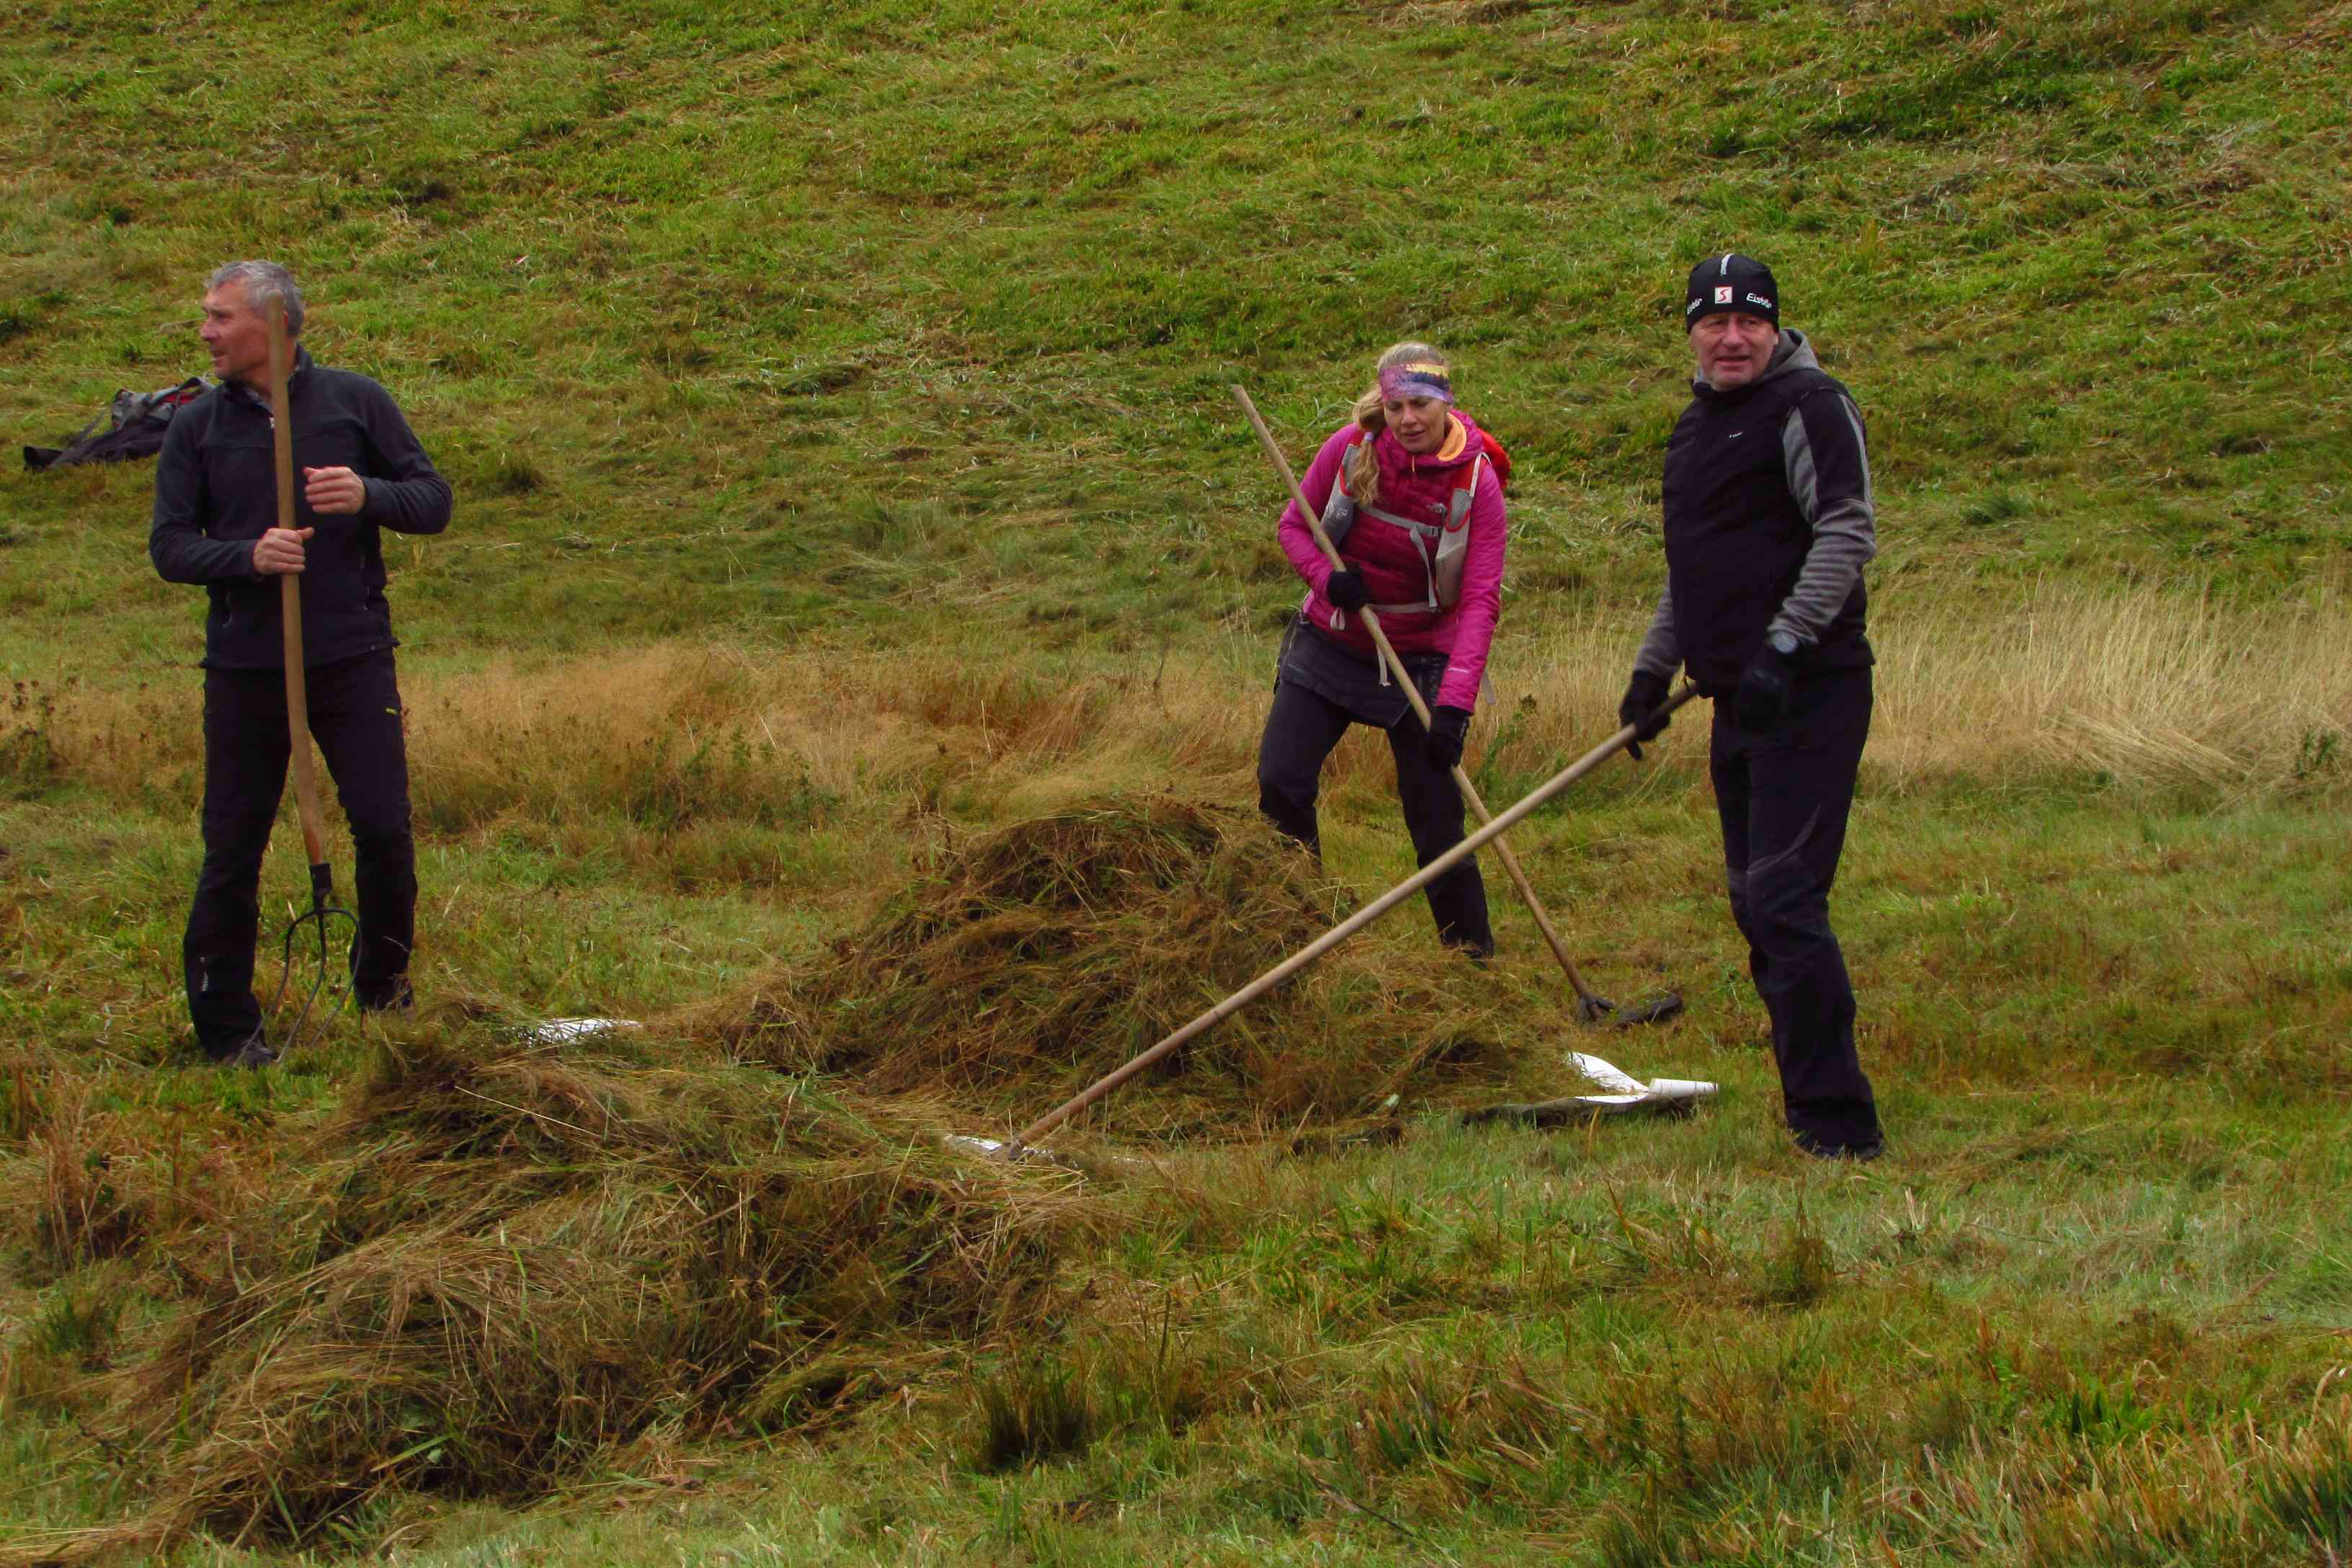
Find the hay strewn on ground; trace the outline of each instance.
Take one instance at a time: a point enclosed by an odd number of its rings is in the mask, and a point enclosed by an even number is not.
[[[641,1066],[536,1048],[457,1045],[477,1027],[462,1019],[397,1046],[307,1145],[287,1152],[275,1193],[255,1179],[211,1184],[204,1225],[157,1226],[131,1195],[48,1207],[71,1219],[53,1251],[133,1259],[181,1306],[117,1364],[111,1405],[91,1426],[142,1497],[142,1512],[118,1525],[0,1547],[0,1568],[160,1546],[201,1528],[230,1540],[306,1542],[336,1525],[365,1533],[372,1506],[404,1494],[524,1498],[590,1472],[649,1431],[776,1429],[902,1382],[943,1353],[1027,1321],[1070,1242],[1088,1233],[1095,1205],[1062,1173],[959,1159],[940,1149],[938,1104],[965,1131],[983,1110],[1023,1110],[1121,1061],[1345,918],[1352,897],[1250,813],[1160,799],[1099,801],[971,840],[944,853],[870,928],[740,996],[677,1022],[764,1065]],[[1346,950],[1209,1036],[1116,1101],[1118,1133],[1216,1134],[1347,1120],[1398,1091],[1491,1072],[1501,1053],[1468,1043],[1487,986],[1463,961],[1431,946],[1411,964]]]
[[[149,1512],[120,1527],[0,1550],[0,1561],[73,1561],[206,1527],[226,1537],[301,1540],[395,1491],[520,1497],[583,1471],[649,1426],[773,1428],[898,1380],[938,1352],[1028,1312],[1088,1201],[1051,1173],[949,1162],[929,1128],[885,1127],[765,1071],[639,1069],[562,1060],[543,1048],[473,1059],[436,1047],[390,1060],[293,1166],[305,1172],[299,1189],[227,1216],[202,1250],[175,1259],[196,1303],[126,1380],[110,1436],[147,1488]]]
[[[840,1073],[867,1093],[923,1095],[1016,1119],[1093,1081],[1320,935],[1352,911],[1354,898],[1253,812],[1156,797],[1101,799],[1013,826],[947,850],[864,931],[678,1021],[683,1028],[788,1071]],[[1360,1112],[1469,1057],[1496,1055],[1472,1039],[1476,1018],[1450,990],[1472,977],[1465,961],[1433,944],[1405,969],[1346,948],[1165,1060],[1107,1108],[1119,1132],[1192,1136],[1220,1127],[1261,1127]],[[1419,904],[1391,919],[1427,921]]]

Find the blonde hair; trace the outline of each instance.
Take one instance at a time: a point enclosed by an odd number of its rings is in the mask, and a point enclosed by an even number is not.
[[[1385,427],[1385,402],[1378,382],[1379,374],[1409,363],[1430,364],[1451,371],[1447,357],[1429,343],[1405,340],[1390,346],[1377,360],[1374,384],[1355,401],[1353,421],[1370,437],[1376,437]],[[1360,505],[1377,505],[1379,499],[1379,470],[1370,438],[1355,447],[1348,459],[1347,477],[1349,495]]]

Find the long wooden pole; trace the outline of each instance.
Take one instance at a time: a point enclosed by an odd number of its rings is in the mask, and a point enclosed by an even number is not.
[[[308,721],[299,574],[289,573],[280,574],[284,670],[291,758],[299,820],[312,879],[315,907],[323,903],[328,870],[323,826]],[[296,519],[288,383],[286,318],[283,300],[271,300],[268,311],[268,391],[272,416],[278,528],[292,531]]]
[[[1635,737],[1635,726],[1627,725],[1529,795],[1364,909],[1022,1131],[1003,1150],[1003,1158],[1016,1158],[1024,1146],[1124,1084],[1153,1063],[1270,990],[1455,867],[1581,778]],[[1696,695],[1696,687],[1687,685],[1661,706],[1659,713],[1670,713]]]
[[[1589,989],[1511,848],[1498,837],[1494,840],[1494,850],[1580,1000],[1580,1014],[1587,1022],[1609,1011],[1611,1005]],[[1342,558],[1307,500],[1281,449],[1244,387],[1234,384],[1231,388],[1328,561],[1335,570],[1345,569]],[[1368,606],[1356,611],[1426,733],[1432,729],[1432,713],[1386,636],[1376,613]],[[1482,824],[1494,820],[1465,768],[1457,763],[1451,773],[1461,797]]]

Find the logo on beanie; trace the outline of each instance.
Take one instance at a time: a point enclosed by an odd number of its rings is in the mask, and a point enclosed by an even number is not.
[[[1714,302],[1717,304],[1729,304],[1735,301],[1735,287],[1726,285],[1714,288]]]
[[[1747,301],[1754,304],[1768,311],[1773,309],[1773,300],[1751,292],[1746,296]],[[1727,290],[1718,290],[1718,300],[1727,297]]]

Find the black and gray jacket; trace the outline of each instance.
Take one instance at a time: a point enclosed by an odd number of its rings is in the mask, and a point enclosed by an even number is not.
[[[1735,688],[1769,634],[1785,631],[1797,642],[1800,670],[1867,666],[1874,659],[1864,634],[1865,599],[1861,570],[1875,554],[1874,504],[1862,416],[1846,387],[1822,371],[1803,333],[1784,329],[1765,372],[1755,381],[1723,393],[1695,377],[1694,398],[1669,438],[1663,492],[1668,578],[1635,665],[1669,679],[1685,664],[1704,694],[1719,695]]]
[[[301,584],[305,666],[322,665],[394,646],[379,529],[429,535],[446,528],[453,497],[387,391],[363,374],[319,367],[299,348],[287,395],[292,425],[296,526],[317,530],[306,544]],[[281,594],[277,579],[252,571],[253,543],[276,522],[273,434],[267,397],[234,382],[208,392],[175,416],[157,461],[150,556],[165,581],[205,584],[210,596],[205,666],[216,668],[278,668],[283,665]],[[348,467],[365,479],[362,510],[353,515],[320,516],[303,498],[300,471],[304,468]]]

